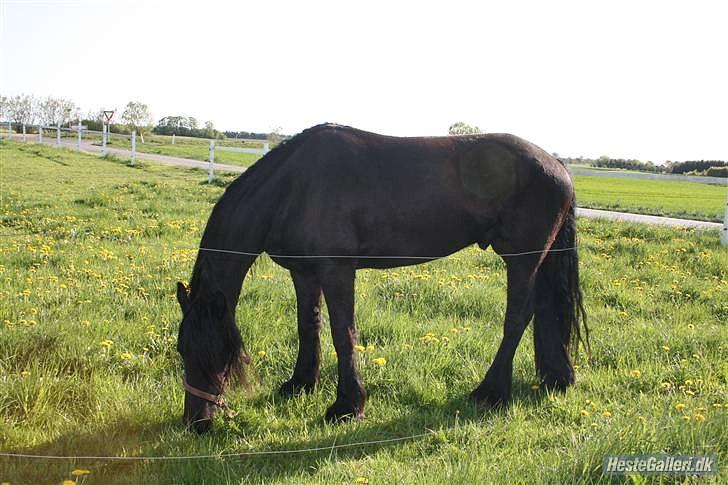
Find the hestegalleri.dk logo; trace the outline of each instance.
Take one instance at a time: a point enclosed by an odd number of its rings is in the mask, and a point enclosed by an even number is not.
[[[717,457],[713,455],[688,455],[678,454],[674,455],[662,454],[642,454],[640,455],[608,455],[604,457],[602,470],[604,474],[614,475],[619,474],[668,474],[691,475],[709,475],[718,473]]]

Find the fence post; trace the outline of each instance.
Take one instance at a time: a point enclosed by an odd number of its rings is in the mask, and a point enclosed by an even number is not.
[[[136,142],[136,131],[132,129],[131,136],[131,165],[135,165]]]
[[[57,140],[57,145],[60,146],[61,144],[61,130],[60,123],[58,123],[57,126],[57,134],[56,138]]]
[[[724,217],[724,221],[722,230],[721,241],[722,245],[728,245],[728,199],[727,197],[726,204]]]
[[[22,125],[22,141],[25,142],[26,142],[26,126],[24,122]]]
[[[175,143],[175,135],[173,132],[172,137],[172,142],[171,142],[173,146]]]
[[[264,153],[267,153],[269,150],[269,143],[264,141],[263,148]]]
[[[43,140],[42,135],[42,124],[39,124],[38,127],[38,142],[41,143],[42,143]]]
[[[104,123],[102,126],[102,151],[101,149],[102,156],[107,154],[106,153],[106,139],[107,125]]]
[[[214,140],[211,140],[210,143],[209,164],[208,169],[208,183],[211,184],[214,178],[214,151],[215,147]]]
[[[82,127],[81,122],[79,119],[77,138],[77,151],[80,151],[81,149],[82,133]]]

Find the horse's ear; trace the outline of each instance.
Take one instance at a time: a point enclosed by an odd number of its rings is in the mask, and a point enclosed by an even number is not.
[[[184,314],[189,307],[190,303],[188,294],[186,286],[182,282],[178,281],[177,286],[177,291],[176,296],[182,310]]]
[[[222,291],[218,289],[212,296],[210,302],[210,306],[213,316],[218,319],[222,319],[225,315],[227,308],[226,299]]]

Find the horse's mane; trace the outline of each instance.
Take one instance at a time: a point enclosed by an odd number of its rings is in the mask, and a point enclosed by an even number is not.
[[[313,134],[325,130],[333,128],[352,129],[344,126],[331,123],[323,123],[306,129],[299,133],[281,142],[246,170],[228,186],[216,205],[224,204],[228,202],[233,203],[246,195],[249,190],[255,187],[270,177],[273,172]],[[198,252],[190,280],[190,288],[193,295],[197,293],[202,274],[204,270],[207,259],[215,256],[204,252]],[[207,230],[204,232],[200,246],[206,247]]]

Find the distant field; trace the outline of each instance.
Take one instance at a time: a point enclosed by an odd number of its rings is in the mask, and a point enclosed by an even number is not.
[[[296,355],[295,299],[289,274],[266,257],[259,258],[245,284],[236,319],[252,358],[252,389],[233,389],[227,397],[238,414],[232,419],[217,418],[215,431],[203,437],[185,431],[181,425],[182,402],[181,365],[175,347],[180,311],[174,297],[175,281],[189,279],[199,239],[212,206],[234,176],[222,175],[218,184],[208,185],[204,172],[142,163],[132,168],[125,163],[52,147],[0,142],[0,451],[49,455],[192,455],[255,451],[280,451],[322,447],[324,451],[219,459],[169,461],[27,460],[0,457],[0,483],[61,483],[76,469],[90,471],[78,483],[372,483],[596,483],[602,481],[601,460],[607,453],[716,453],[722,473],[708,482],[725,484],[728,479],[728,328],[728,254],[715,231],[671,229],[584,219],[578,221],[583,288],[591,332],[592,355],[577,358],[577,385],[561,396],[540,392],[534,370],[532,336],[529,328],[514,361],[514,404],[506,410],[477,409],[465,398],[483,377],[501,338],[505,299],[505,264],[492,252],[470,247],[448,258],[418,266],[358,273],[356,313],[361,351],[356,355],[369,396],[365,420],[336,426],[323,423],[322,415],[335,396],[336,359],[327,326],[322,334],[322,383],[312,394],[284,400],[275,395],[278,385],[289,377]],[[421,434],[427,435],[410,441],[336,449],[331,446]],[[643,477],[626,477],[627,482],[644,484]],[[702,480],[677,480],[682,483],[706,483]]]
[[[577,204],[581,207],[616,210],[646,214],[687,218],[719,222],[723,220],[728,188],[714,185],[685,182],[602,177],[577,174],[573,176],[575,182],[577,197]]]

